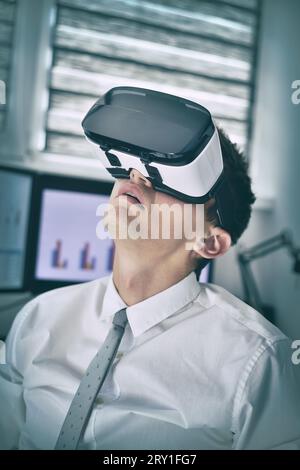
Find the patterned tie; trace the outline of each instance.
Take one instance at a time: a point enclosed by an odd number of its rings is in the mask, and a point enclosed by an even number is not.
[[[123,308],[114,315],[113,324],[101,348],[91,362],[86,372],[81,381],[78,389],[72,401],[55,446],[55,450],[73,450],[77,449],[78,444],[85,431],[93,406],[95,400],[103,384],[117,352],[120,343],[123,336],[128,319],[127,320],[126,308]]]

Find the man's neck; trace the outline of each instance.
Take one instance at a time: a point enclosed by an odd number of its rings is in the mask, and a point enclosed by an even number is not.
[[[178,282],[188,275],[191,270],[189,266],[184,261],[179,264],[177,256],[169,256],[157,258],[144,256],[134,255],[126,253],[121,250],[116,249],[113,270],[113,280],[119,294],[123,300],[128,306],[133,305],[146,299],[160,292],[165,290]]]

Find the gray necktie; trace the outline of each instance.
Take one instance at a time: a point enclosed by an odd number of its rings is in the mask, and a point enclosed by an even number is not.
[[[91,413],[94,402],[113,362],[126,327],[127,319],[126,309],[124,308],[115,314],[113,320],[113,324],[102,346],[88,367],[86,372],[81,381],[78,389],[72,401],[55,446],[55,450],[72,450],[76,449],[80,440],[83,435]]]

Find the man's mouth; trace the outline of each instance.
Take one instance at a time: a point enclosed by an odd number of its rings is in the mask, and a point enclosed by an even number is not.
[[[124,196],[126,196],[127,200],[131,203],[144,205],[145,202],[143,193],[141,189],[135,185],[131,183],[125,183],[119,189],[117,197]]]
[[[140,200],[134,195],[132,193],[128,192],[121,194],[121,196],[127,196],[129,200],[133,202],[133,203],[137,203],[141,204]]]

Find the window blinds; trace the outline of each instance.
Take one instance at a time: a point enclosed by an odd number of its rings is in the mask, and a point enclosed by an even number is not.
[[[53,57],[49,83],[49,105],[46,127],[46,151],[53,153],[94,157],[90,146],[83,137],[81,121],[88,109],[100,95],[113,86],[128,85],[154,89],[184,97],[200,103],[210,110],[218,123],[242,149],[246,146],[250,120],[253,95],[257,29],[259,12],[259,0],[90,0],[57,0],[56,5],[56,20],[53,33]]]
[[[4,129],[6,117],[6,112],[9,98],[10,86],[10,77],[12,58],[12,54],[14,30],[16,7],[16,0],[0,0],[0,132]]]

